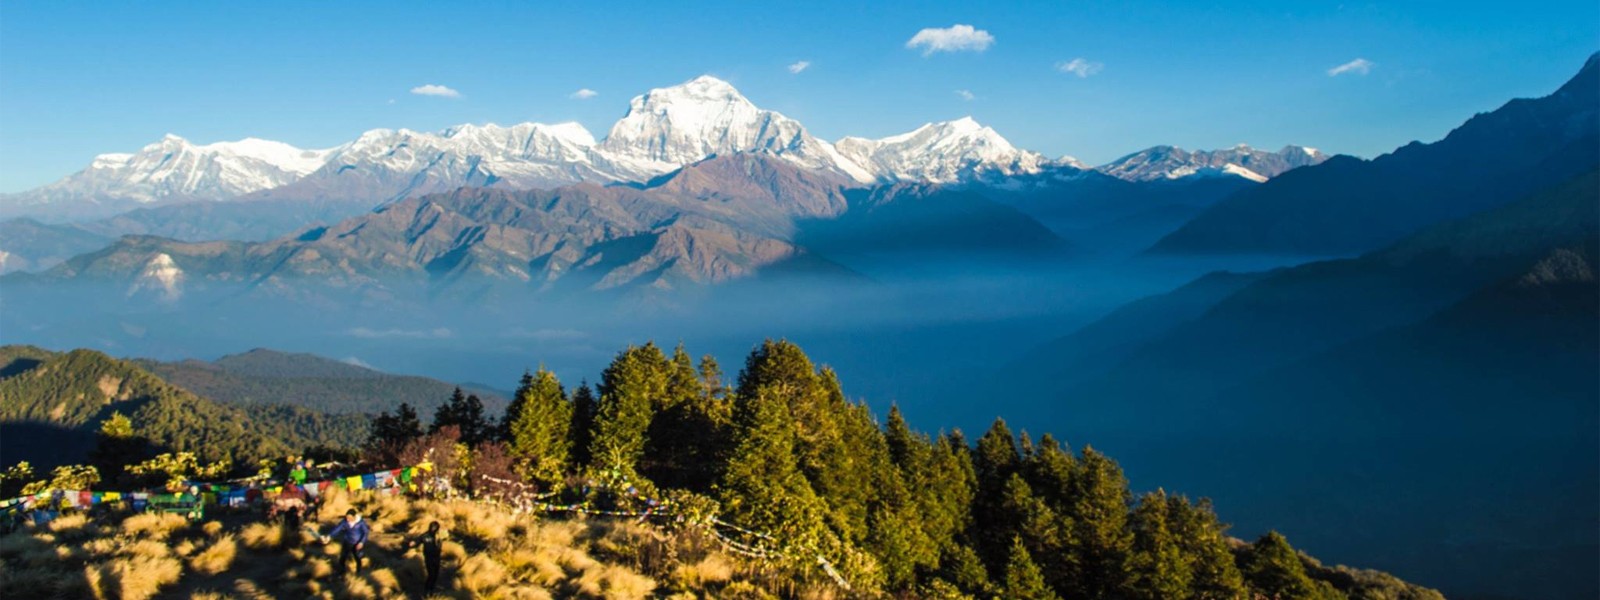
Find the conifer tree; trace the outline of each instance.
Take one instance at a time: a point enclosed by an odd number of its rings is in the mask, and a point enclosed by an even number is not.
[[[89,462],[106,481],[115,481],[121,475],[125,466],[144,459],[149,450],[149,444],[143,439],[137,436],[130,419],[119,411],[113,411],[112,415],[102,422],[96,436],[96,444],[89,456]]]
[[[1060,597],[1047,585],[1039,568],[1033,560],[1021,539],[1014,539],[1010,545],[1005,570],[1004,583],[1000,594],[1002,598],[1021,600],[1056,600]]]
[[[707,399],[726,399],[729,392],[722,380],[723,375],[720,366],[712,355],[708,354],[701,357],[698,369],[702,393]]]
[[[1258,539],[1243,556],[1241,561],[1241,571],[1247,582],[1254,591],[1266,597],[1278,600],[1311,600],[1321,597],[1318,587],[1307,574],[1299,556],[1282,535],[1275,531],[1270,531]]]
[[[541,367],[519,391],[507,413],[507,419],[515,418],[509,423],[510,439],[507,449],[522,477],[545,484],[557,483],[565,474],[571,440],[572,407],[555,375]]]
[[[592,441],[594,425],[598,412],[598,402],[592,387],[584,380],[572,394],[571,401],[573,410],[572,421],[570,428],[570,443],[571,463],[577,465],[593,465],[589,452]]]
[[[1190,566],[1183,555],[1180,542],[1168,526],[1169,504],[1165,492],[1158,490],[1142,497],[1129,518],[1129,527],[1132,533],[1132,544],[1128,562],[1129,576],[1125,596],[1137,600],[1157,600],[1186,597],[1191,592],[1192,576]]]
[[[1072,503],[1065,507],[1073,525],[1073,551],[1068,559],[1077,571],[1073,579],[1073,589],[1062,591],[1070,596],[1097,599],[1115,597],[1123,588],[1127,579],[1126,560],[1132,542],[1126,526],[1129,498],[1126,481],[1117,463],[1088,447],[1084,447],[1073,482]]]
[[[1183,496],[1169,496],[1168,501],[1168,525],[1179,545],[1192,575],[1190,598],[1210,600],[1229,600],[1248,597],[1248,593],[1228,542],[1224,535],[1224,526],[1219,523],[1207,500],[1202,499],[1198,505],[1193,505]]]
[[[642,346],[632,346],[620,353],[604,371],[599,388],[599,403],[590,444],[591,467],[626,477],[637,474],[640,460],[644,453],[649,426],[656,411],[666,404],[670,372],[667,358],[652,342]]]
[[[941,548],[939,568],[936,572],[936,577],[953,585],[961,591],[971,596],[981,598],[989,597],[992,593],[990,580],[986,568],[976,552],[968,545],[952,541]]]
[[[735,435],[733,448],[715,492],[727,518],[745,527],[768,532],[785,545],[816,548],[822,540],[820,502],[796,465],[794,447],[797,439],[794,422],[786,404],[765,389],[750,390],[752,397],[742,398],[735,416]]]
[[[485,413],[481,399],[474,394],[464,395],[461,389],[457,387],[448,401],[436,410],[433,421],[429,428],[429,433],[434,433],[447,426],[455,426],[460,428],[461,442],[471,446],[487,440],[494,435],[495,429],[490,423]]]
[[[1005,490],[1007,483],[1020,467],[1021,457],[1014,435],[1002,419],[997,419],[978,441],[973,460],[976,471],[977,486],[972,508],[973,522],[972,538],[976,549],[996,579],[1003,578],[1006,564],[1010,557],[1010,546],[1015,529],[1014,518],[1008,515],[1005,508]]]

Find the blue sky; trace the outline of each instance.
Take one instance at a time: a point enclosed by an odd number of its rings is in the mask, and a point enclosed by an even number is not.
[[[15,0],[0,4],[0,192],[32,188],[81,169],[97,153],[135,150],[169,132],[203,143],[254,136],[310,147],[331,147],[377,127],[435,130],[467,122],[579,121],[600,137],[636,94],[708,73],[729,80],[757,104],[795,117],[821,138],[891,135],[927,122],[971,115],[1022,147],[1097,164],[1157,143],[1207,149],[1245,143],[1269,149],[1292,143],[1369,157],[1416,139],[1433,141],[1466,118],[1512,98],[1545,95],[1565,81],[1600,44],[1600,9],[1593,0],[1522,3],[1424,2],[1150,2],[868,3],[819,1],[800,3],[726,2],[673,8],[669,3],[555,4],[522,2],[108,3]],[[945,29],[960,23],[987,34],[945,37],[966,48],[928,54],[906,44],[923,29]],[[456,98],[410,94],[425,83],[449,87],[462,95]],[[1330,70],[1358,59],[1370,65],[1330,76]],[[1058,68],[1078,58],[1085,76]],[[589,99],[571,97],[580,88],[597,92]],[[788,68],[802,60],[810,65],[796,74]]]

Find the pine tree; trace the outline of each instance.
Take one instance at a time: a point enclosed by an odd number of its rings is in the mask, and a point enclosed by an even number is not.
[[[1010,546],[1014,532],[1014,525],[1006,514],[1004,494],[1007,483],[1020,467],[1021,457],[1013,434],[1002,419],[997,419],[978,441],[973,460],[976,471],[977,486],[972,509],[972,536],[976,549],[996,579],[1003,577],[1005,567],[1010,557]]]
[[[743,398],[735,415],[735,435],[733,449],[715,492],[728,519],[746,528],[768,532],[786,546],[816,548],[822,540],[820,502],[796,465],[794,447],[797,439],[794,422],[785,403],[763,389],[754,389],[751,397]]]
[[[598,414],[598,402],[592,387],[584,380],[573,393],[571,399],[573,410],[572,422],[570,429],[571,462],[575,465],[593,465],[589,452],[592,441],[595,421]]]
[[[1046,583],[1039,568],[1034,562],[1021,539],[1014,539],[1010,545],[1005,570],[1004,583],[1000,594],[1003,598],[1019,600],[1057,600],[1058,596]]]
[[[664,354],[652,342],[642,346],[631,346],[618,355],[603,373],[599,389],[600,398],[590,446],[591,466],[607,473],[627,478],[637,474],[640,460],[644,455],[649,427],[654,414],[668,402],[669,364]]]
[[[496,434],[496,428],[488,421],[481,399],[474,394],[464,395],[461,389],[457,387],[448,401],[436,409],[433,421],[429,428],[429,433],[434,433],[447,426],[460,427],[462,443],[472,446],[488,440]]]
[[[498,439],[508,443],[512,440],[511,427],[512,423],[518,419],[523,408],[521,400],[534,383],[532,372],[525,369],[520,379],[511,401],[501,419],[498,431]]]
[[[541,367],[519,391],[516,398],[508,409],[510,439],[507,450],[523,477],[544,484],[552,484],[561,480],[566,470],[571,439],[572,407],[555,375]]]
[[[936,573],[936,577],[953,585],[961,591],[974,597],[987,597],[991,595],[991,585],[987,570],[976,552],[969,546],[956,542],[950,542],[941,549],[939,567]]]
[[[1129,575],[1125,596],[1134,599],[1160,600],[1186,597],[1191,591],[1192,573],[1181,549],[1180,542],[1168,526],[1169,500],[1163,490],[1144,495],[1128,519],[1132,535],[1132,544],[1128,562]]]
[[[115,481],[122,474],[124,466],[143,460],[150,451],[148,442],[137,436],[131,420],[120,412],[115,411],[103,421],[96,436],[96,444],[89,456],[89,462],[106,481]]]
[[[718,363],[712,355],[708,354],[701,357],[698,369],[702,393],[707,399],[726,399],[729,392],[722,381],[722,372]]]
[[[1097,599],[1115,597],[1123,588],[1127,579],[1126,559],[1131,545],[1131,538],[1126,527],[1129,499],[1126,479],[1114,461],[1086,446],[1078,462],[1070,504],[1064,508],[1073,525],[1073,550],[1068,559],[1077,571],[1071,590],[1062,590],[1070,596]]]
[[[1207,500],[1203,500],[1197,505],[1192,505],[1183,496],[1169,496],[1168,501],[1168,524],[1181,549],[1192,575],[1190,598],[1201,600],[1230,600],[1248,598],[1248,593],[1228,542],[1224,535],[1225,527],[1219,523]]]
[[[1270,531],[1258,539],[1243,556],[1241,561],[1241,571],[1249,586],[1257,593],[1276,600],[1312,600],[1322,597],[1318,587],[1307,574],[1299,556],[1282,535],[1275,531]]]
[[[368,458],[380,464],[391,465],[396,463],[401,452],[411,441],[420,438],[423,434],[421,423],[417,413],[408,403],[402,403],[392,415],[386,411],[374,417],[370,423],[368,438],[365,444],[365,450],[368,454]]]
[[[731,406],[705,385],[702,372],[696,368],[681,344],[675,349],[671,362],[667,390],[670,400],[662,405],[651,421],[647,434],[645,457],[640,471],[652,481],[662,486],[707,492],[720,474],[721,458],[727,451],[729,428],[731,421]]]

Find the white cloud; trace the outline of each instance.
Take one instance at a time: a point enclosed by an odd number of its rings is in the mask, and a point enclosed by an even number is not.
[[[1080,57],[1067,61],[1056,64],[1057,68],[1060,72],[1074,74],[1080,78],[1086,78],[1100,72],[1104,67],[1103,63],[1095,62]]]
[[[450,338],[455,335],[450,329],[441,327],[429,330],[419,329],[402,329],[394,328],[378,330],[364,327],[357,327],[345,330],[345,334],[353,337],[367,339],[441,339]]]
[[[809,61],[801,60],[787,66],[787,70],[793,74],[798,74],[806,70],[811,64]]]
[[[1327,70],[1328,76],[1332,77],[1347,74],[1367,75],[1376,64],[1363,58],[1357,58],[1351,61],[1332,68]]]
[[[972,25],[959,24],[946,28],[926,28],[919,31],[904,45],[911,49],[921,48],[924,57],[939,52],[975,51],[982,52],[994,43],[995,39],[988,31],[976,29]]]
[[[971,101],[976,97],[973,93],[968,90],[964,89],[955,90],[955,94],[960,98],[965,101]]]
[[[581,88],[568,96],[573,99],[584,100],[599,96],[598,92],[587,88]]]
[[[434,84],[427,84],[415,87],[410,90],[410,93],[418,95],[457,98],[461,97],[460,92],[446,86]]]

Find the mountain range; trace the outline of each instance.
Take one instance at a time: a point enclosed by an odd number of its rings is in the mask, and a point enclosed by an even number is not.
[[[435,133],[384,129],[367,131],[346,145],[312,151],[277,142],[255,139],[199,145],[172,134],[133,153],[101,154],[84,170],[36,190],[0,197],[0,215],[36,215],[54,220],[105,217],[140,206],[198,200],[336,200],[376,205],[413,196],[471,186],[517,189],[551,188],[578,183],[644,182],[706,158],[741,152],[767,152],[801,168],[837,174],[858,185],[909,181],[947,184],[1034,174],[1050,168],[1089,169],[1071,157],[1052,159],[1015,147],[993,130],[969,118],[927,124],[908,133],[877,139],[846,137],[833,144],[812,136],[800,123],[777,112],[758,108],[724,80],[703,76],[676,86],[657,89],[633,98],[625,115],[600,140],[579,124],[463,125]],[[1134,180],[1168,179],[1207,174],[1226,174],[1260,181],[1300,164],[1313,164],[1326,158],[1316,151],[1291,147],[1275,154],[1242,148],[1193,154],[1170,148],[1151,149],[1101,167],[1101,171]]]

